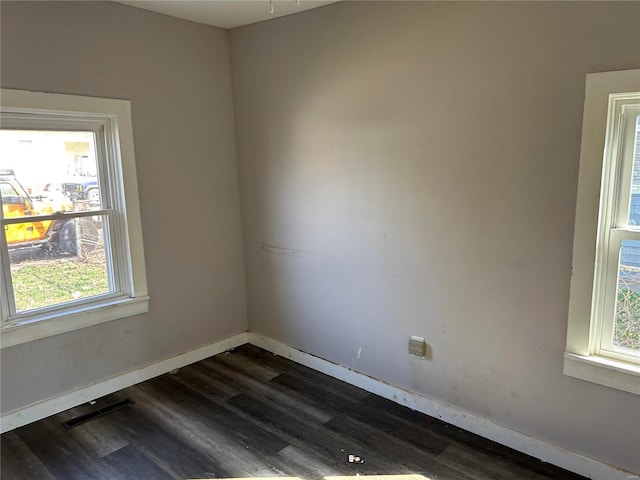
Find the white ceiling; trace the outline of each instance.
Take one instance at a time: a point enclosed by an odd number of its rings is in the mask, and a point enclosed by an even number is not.
[[[173,0],[169,1],[145,0],[130,0],[117,2],[135,7],[226,29],[263,21],[300,12],[330,4],[341,0],[300,0],[298,5],[294,0],[273,0],[273,13],[269,13],[270,5],[270,0]]]

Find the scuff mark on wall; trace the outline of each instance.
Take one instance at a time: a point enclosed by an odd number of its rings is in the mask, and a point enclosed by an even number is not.
[[[360,358],[362,351],[362,347],[361,345],[358,349],[356,356],[352,360],[352,366],[350,367],[354,368],[357,360]]]
[[[300,258],[311,255],[312,256],[316,256],[333,259],[337,257],[329,255],[321,254],[315,252],[293,249],[272,245],[268,245],[263,242],[261,245],[261,249],[269,253],[275,253],[279,255],[283,255],[294,256]]]
[[[318,253],[309,251],[294,249],[272,245],[269,245],[262,242],[261,247],[262,250],[268,253],[273,253],[282,256],[291,256],[297,258],[314,257],[325,258],[334,261],[339,264],[366,273],[376,273],[387,276],[398,278],[400,275],[383,270],[379,267],[369,268],[355,264],[351,264],[341,261],[336,256]]]
[[[522,270],[529,269],[530,265],[522,263],[518,261],[508,260],[509,259],[501,260],[493,260],[488,258],[483,261],[491,264],[500,265],[500,266],[517,270]]]
[[[519,262],[503,261],[502,265],[508,268],[512,268],[516,270],[520,270],[528,268],[528,265]]]

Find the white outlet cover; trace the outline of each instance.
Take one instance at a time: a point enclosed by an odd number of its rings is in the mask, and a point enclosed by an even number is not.
[[[409,354],[423,359],[426,355],[426,344],[423,337],[411,336],[409,341],[408,348],[408,352]]]

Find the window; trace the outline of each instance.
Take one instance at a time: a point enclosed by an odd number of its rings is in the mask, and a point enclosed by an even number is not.
[[[640,394],[640,70],[591,74],[587,77],[574,241],[569,320],[564,369],[566,374],[630,392]]]
[[[130,104],[126,101],[20,91],[2,89],[0,100],[0,184],[2,211],[0,218],[0,256],[2,260],[0,316],[3,348],[35,339],[149,311],[133,149]]]

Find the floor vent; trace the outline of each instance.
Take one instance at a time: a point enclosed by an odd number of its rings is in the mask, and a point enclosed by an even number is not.
[[[121,408],[128,406],[133,405],[135,402],[128,398],[123,400],[112,403],[88,413],[73,418],[63,423],[63,425],[67,430],[95,419],[101,417]]]

